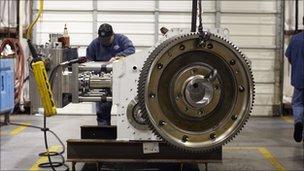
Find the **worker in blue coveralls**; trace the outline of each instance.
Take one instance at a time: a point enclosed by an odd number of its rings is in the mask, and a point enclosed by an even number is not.
[[[94,61],[112,62],[121,58],[135,53],[135,48],[131,40],[130,40],[125,36],[121,34],[117,34],[113,32],[113,27],[109,24],[105,23],[99,26],[98,33],[98,38],[97,38],[91,42],[86,51],[86,56],[89,60]],[[110,125],[111,114],[111,110],[112,102],[97,102],[96,105],[97,118],[97,122],[99,126],[105,126]]]
[[[292,99],[292,107],[294,118],[295,123],[294,128],[294,138],[296,142],[301,142],[303,138],[303,134],[304,110],[304,32],[299,33],[293,36],[289,45],[286,51],[285,55],[290,63],[292,72],[291,73],[291,84],[294,88],[294,91]],[[304,23],[304,16],[303,18],[303,25]]]

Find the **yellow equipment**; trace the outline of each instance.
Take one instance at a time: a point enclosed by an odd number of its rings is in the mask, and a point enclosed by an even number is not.
[[[32,67],[33,71],[37,86],[39,90],[40,95],[42,104],[44,108],[44,112],[45,116],[49,117],[57,114],[56,109],[55,102],[54,104],[51,88],[49,83],[48,78],[43,61],[35,61],[32,63]]]
[[[30,25],[27,30],[26,38],[28,39],[28,45],[33,57],[33,61],[31,64],[34,75],[41,99],[42,104],[44,108],[44,115],[48,117],[52,116],[57,114],[56,109],[55,103],[54,102],[52,93],[47,74],[45,68],[44,62],[40,60],[34,47],[31,42],[32,31],[34,26],[37,22],[41,16],[43,12],[44,0],[39,0],[39,10],[38,14],[34,20]]]

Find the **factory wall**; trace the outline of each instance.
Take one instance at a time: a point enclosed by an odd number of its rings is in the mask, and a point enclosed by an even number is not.
[[[17,1],[2,0],[1,2],[0,0],[0,10],[1,8],[0,15],[0,27],[16,27],[17,25],[17,16],[16,18],[17,12]]]
[[[45,2],[45,10],[42,18],[38,23],[35,36],[36,43],[43,44],[48,41],[48,33],[62,33],[65,23],[67,24],[71,39],[71,45],[78,46],[80,55],[85,55],[85,49],[92,39],[97,36],[97,30],[100,24],[106,22],[112,24],[115,32],[127,35],[134,43],[138,51],[152,46],[158,39],[160,35],[159,28],[163,27],[172,28],[177,27],[186,28],[190,28],[191,22],[191,1],[154,0],[138,1],[126,1],[108,0],[92,1],[88,0],[84,1],[46,1]],[[253,115],[272,115],[277,112],[272,108],[278,106],[282,98],[281,76],[282,48],[282,17],[281,1],[273,0],[251,0],[235,1],[231,0],[227,1],[213,0],[208,1],[203,0],[203,18],[204,26],[209,29],[218,28],[228,28],[230,40],[241,48],[251,61],[256,84],[256,102],[253,111]],[[37,1],[34,9],[34,13],[37,12]]]

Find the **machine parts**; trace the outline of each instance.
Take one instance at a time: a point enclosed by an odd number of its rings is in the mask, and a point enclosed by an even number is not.
[[[136,98],[132,100],[129,104],[127,108],[127,117],[130,124],[135,128],[141,130],[145,130],[149,129],[147,121],[142,112],[138,104],[137,96]]]
[[[254,84],[251,69],[248,61],[238,48],[228,41],[216,35],[208,33],[203,36],[198,33],[190,33],[188,34],[176,36],[168,39],[155,48],[148,57],[141,71],[138,83],[138,91],[139,105],[142,112],[146,117],[152,130],[160,137],[172,145],[178,148],[194,152],[199,152],[208,150],[219,147],[231,140],[242,128],[247,120],[252,109],[254,97]]]
[[[78,77],[78,85],[79,89],[72,95],[74,96],[78,96],[78,100],[76,101],[85,102],[91,102],[108,101],[112,101],[111,93],[112,83],[112,74],[110,73],[103,72],[99,72],[101,67],[101,63],[99,63],[99,67],[96,68],[95,64],[93,61],[90,66],[90,62],[73,68],[78,71],[73,71],[73,74],[77,73]],[[74,94],[77,93],[77,95]]]
[[[78,48],[63,48],[61,42],[58,42],[58,38],[62,35],[58,34],[50,34],[49,37],[50,41],[43,45],[39,45],[35,47],[37,50],[37,55],[40,59],[44,61],[46,71],[49,76],[50,82],[52,88],[52,92],[54,97],[54,100],[56,107],[61,108],[68,104],[70,102],[71,92],[70,84],[68,84],[72,81],[70,78],[70,70],[69,64],[77,62],[82,62],[83,58],[78,58]],[[31,113],[37,113],[41,107],[39,96],[36,90],[37,88],[35,82],[34,76],[31,71],[29,75],[30,85],[30,91],[31,109]]]

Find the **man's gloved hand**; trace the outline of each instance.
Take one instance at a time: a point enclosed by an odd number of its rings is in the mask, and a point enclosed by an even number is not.
[[[111,63],[117,60],[124,58],[123,56],[114,56],[116,57],[112,57],[109,61],[109,63]]]

